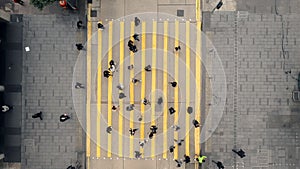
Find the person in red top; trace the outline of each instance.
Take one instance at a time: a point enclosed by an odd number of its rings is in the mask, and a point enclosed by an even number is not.
[[[24,1],[20,0],[14,0],[14,3],[17,3],[23,6],[24,6]]]

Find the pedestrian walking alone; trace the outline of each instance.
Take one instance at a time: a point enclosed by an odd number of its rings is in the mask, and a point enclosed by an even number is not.
[[[120,90],[123,90],[124,89],[124,85],[123,84],[119,84],[118,86],[117,84],[117,88]]]
[[[244,151],[241,149],[238,151],[234,149],[232,149],[233,152],[237,154],[240,158],[244,158],[246,156]]]
[[[109,126],[106,128],[106,132],[109,134],[111,134],[112,130],[112,126]]]
[[[84,85],[78,82],[76,82],[75,87],[75,89],[83,89],[84,87]]]
[[[79,29],[83,29],[83,23],[80,19],[78,22],[77,20],[77,28]]]
[[[161,97],[159,97],[157,103],[159,105],[161,105],[163,102],[163,98]]]
[[[132,65],[128,66],[128,69],[131,70],[134,68],[134,65],[130,64]]]
[[[158,133],[157,132],[158,127],[156,125],[152,125],[150,128],[151,132],[154,134]]]
[[[120,94],[119,92],[119,99],[122,99],[126,97],[126,95],[125,94],[121,92]]]
[[[137,17],[136,16],[134,20],[135,26],[138,26],[140,23],[140,19]]]
[[[105,29],[104,25],[99,21],[97,24],[98,29],[103,30]]]
[[[139,144],[143,149],[144,146],[148,141],[149,140],[145,139],[141,141],[140,140]]]
[[[177,125],[173,125],[171,126],[174,130],[175,131],[181,130],[179,129],[181,128]]]
[[[128,111],[130,111],[134,110],[134,106],[135,108],[134,104],[130,104],[130,105],[126,107],[127,112]]]
[[[77,43],[79,44],[75,44],[77,48],[78,51],[83,50],[84,47],[83,46],[81,43]]]
[[[196,120],[194,119],[192,122],[195,128],[196,128],[200,127],[200,123]]]
[[[138,159],[141,157],[142,153],[138,152],[140,151],[135,151],[135,158]]]
[[[176,87],[177,86],[177,82],[173,81],[168,83],[171,84],[172,87]]]
[[[184,157],[184,162],[187,163],[185,164],[190,163],[190,157],[189,156],[185,154]]]
[[[32,118],[40,118],[40,120],[44,120],[43,119],[42,113],[43,114],[41,110],[40,112],[33,115],[32,114]]]
[[[134,136],[135,132],[139,129],[135,128],[135,129],[130,128],[129,131],[131,136]]]
[[[60,118],[60,122],[64,122],[69,119],[70,119],[70,116],[65,113],[66,114],[61,115]]]
[[[178,46],[174,48],[175,52],[177,52],[181,50],[181,48],[182,47]]]
[[[170,107],[169,110],[170,115],[174,114],[176,111],[173,107]]]
[[[132,83],[136,84],[141,82],[141,80],[134,78],[132,79]]]
[[[213,160],[211,161],[216,164],[218,168],[219,169],[224,169],[224,167],[222,163],[223,162],[217,161],[217,162]]]
[[[151,70],[151,65],[147,65],[144,69],[146,70],[144,71],[150,72]]]
[[[143,100],[143,104],[146,105],[150,104],[150,101],[148,99],[144,98]]]
[[[193,108],[192,107],[188,107],[187,109],[187,113],[190,114],[194,113],[193,112]]]
[[[182,161],[180,160],[175,159],[176,164],[177,163],[176,167],[181,167],[182,165]]]
[[[204,161],[205,163],[205,158],[206,160],[207,156],[202,156],[201,154],[199,155],[195,154],[195,160],[199,162],[199,163],[201,166]]]

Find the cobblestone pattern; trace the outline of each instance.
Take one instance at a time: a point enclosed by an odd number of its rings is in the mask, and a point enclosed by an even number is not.
[[[69,165],[75,163],[77,158],[77,152],[81,152],[80,145],[80,126],[73,108],[71,88],[72,90],[72,84],[73,68],[78,55],[75,45],[77,39],[76,16],[61,16],[49,15],[45,16],[33,15],[28,15],[24,17],[24,47],[29,46],[31,51],[23,54],[24,59],[23,76],[23,105],[24,105],[22,125],[22,168],[35,169],[60,169],[65,168]],[[63,123],[59,121],[59,116],[64,113],[71,114],[71,119]],[[31,116],[39,111],[43,112],[43,121],[36,119],[32,119]]]
[[[280,16],[271,14],[254,14],[227,12],[218,12],[211,16],[211,24],[212,40],[223,63],[227,79],[227,99],[225,111],[222,120],[214,134],[211,140],[211,149],[207,149],[211,159],[223,161],[225,167],[256,169],[262,168],[283,169],[299,169],[300,164],[299,159],[300,148],[299,133],[300,123],[299,104],[293,102],[291,98],[292,91],[296,89],[297,82],[291,77],[297,77],[300,69],[299,48],[300,33],[298,29],[300,24],[298,15],[294,14]],[[237,116],[236,127],[234,120],[233,104],[234,80],[234,19],[237,15],[238,27],[237,35],[238,43],[238,80],[237,91],[238,95]],[[235,147],[244,149],[247,153],[247,157],[243,159],[237,158],[235,163],[233,154],[230,150]],[[234,145],[234,128],[237,129],[236,145]],[[283,55],[282,48],[282,34],[284,34],[283,44],[284,44],[285,55]],[[291,70],[292,74],[284,74],[287,70]]]

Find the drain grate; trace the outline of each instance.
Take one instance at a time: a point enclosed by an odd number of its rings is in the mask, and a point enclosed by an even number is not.
[[[177,16],[179,17],[183,17],[184,15],[184,10],[177,10]]]

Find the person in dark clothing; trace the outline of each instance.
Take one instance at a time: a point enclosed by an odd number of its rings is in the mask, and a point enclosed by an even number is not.
[[[60,122],[63,122],[71,118],[70,117],[70,116],[65,113],[66,114],[61,115],[60,118]]]
[[[134,42],[131,40],[129,40],[128,43],[128,47],[130,48],[134,46]]]
[[[135,158],[138,159],[141,157],[142,153],[138,152],[140,151],[135,151]]]
[[[163,102],[163,98],[161,97],[159,97],[157,103],[159,105],[161,105]]]
[[[32,114],[32,118],[40,118],[40,120],[43,120],[42,114],[43,114],[41,111],[40,112],[33,115]]]
[[[141,82],[141,80],[134,78],[132,79],[132,83],[137,84],[139,82]]]
[[[144,71],[150,72],[151,70],[151,65],[147,65],[144,69],[146,70]]]
[[[134,34],[132,37],[135,39],[133,40],[139,41],[139,35],[138,34]]]
[[[157,132],[158,127],[156,125],[152,125],[150,128],[151,132],[154,134],[158,133]]]
[[[237,154],[240,158],[244,158],[246,156],[244,151],[241,149],[238,151],[234,149],[232,149],[233,152]]]
[[[211,161],[216,164],[218,168],[219,169],[224,169],[224,167],[222,163],[223,162],[217,161],[217,162],[213,160]]]
[[[194,119],[192,122],[195,128],[196,128],[200,127],[200,123],[196,120]]]
[[[140,24],[140,19],[137,17],[136,16],[134,22],[136,27],[137,26]]]
[[[107,70],[106,70],[103,72],[104,76],[104,77],[108,78],[113,75]]]
[[[77,23],[77,27],[78,29],[82,29],[83,27],[83,23],[80,19]]]
[[[174,141],[178,144],[176,145],[181,146],[183,141],[185,141],[183,139],[179,140],[174,139]]]
[[[112,126],[109,126],[106,128],[106,132],[109,134],[111,134],[112,130]]]
[[[170,153],[173,153],[174,152],[175,146],[173,145],[172,144],[169,148]]]
[[[78,82],[76,82],[75,87],[77,89],[83,89],[84,87],[84,85]]]
[[[185,157],[184,162],[186,163],[190,163],[190,157],[186,155],[184,155],[184,159]]]
[[[150,132],[149,137],[149,139],[152,139],[154,135],[154,133]]]
[[[135,132],[139,129],[135,128],[135,129],[130,128],[129,131],[131,136],[134,136]]]
[[[98,29],[103,30],[105,29],[104,25],[100,22],[98,22],[97,25]]]
[[[79,49],[79,51],[83,49],[84,48],[82,44],[80,42],[79,44],[75,44],[77,48],[78,51]]]
[[[143,104],[146,105],[150,104],[149,100],[145,98],[143,100]]]
[[[125,94],[121,92],[120,94],[119,92],[119,99],[122,99],[126,97],[126,95]]]
[[[178,51],[182,49],[180,48],[182,47],[179,46],[175,47],[175,49],[176,53]]]
[[[176,158],[175,162],[177,163],[176,167],[181,167],[182,165],[182,161],[181,160],[177,160]]]
[[[130,111],[134,110],[134,104],[130,104],[130,105],[126,107],[127,112],[128,111]]]
[[[169,82],[169,85],[170,83],[172,87],[176,87],[177,86],[177,82],[173,81],[174,82]]]
[[[189,113],[189,114],[193,113],[193,108],[192,107],[188,107],[187,109],[187,113]]]
[[[68,169],[75,169],[75,167],[71,165],[66,168]]]
[[[177,111],[172,107],[170,107],[169,110],[171,116],[173,114]]]

